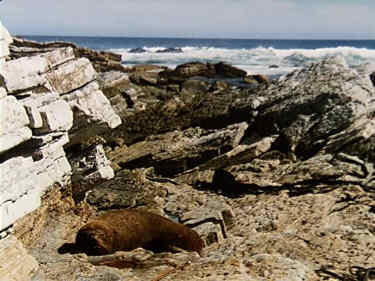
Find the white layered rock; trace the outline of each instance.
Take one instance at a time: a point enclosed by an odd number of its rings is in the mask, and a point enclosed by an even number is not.
[[[6,62],[0,70],[0,74],[4,77],[7,88],[10,93],[17,93],[39,87],[43,87],[47,89],[52,89],[46,76],[41,74],[50,73],[47,77],[51,79],[52,83],[56,81],[51,78],[61,74],[56,72],[53,68],[68,62],[74,59],[74,51],[70,46],[68,48],[60,48],[44,54],[30,57],[24,57]],[[58,81],[54,85],[58,85]]]
[[[59,131],[68,131],[73,125],[73,113],[70,107],[64,100],[59,100],[55,102],[46,106],[40,107],[39,111],[41,115],[43,125],[41,129],[38,130],[39,133],[47,133]]]
[[[17,101],[16,97],[10,96],[6,96],[0,100],[0,154],[16,146],[32,137],[32,131],[26,126],[29,124],[29,120],[25,110],[21,103]]]
[[[0,187],[0,229],[4,229],[8,227],[17,220],[40,206],[40,198],[46,190],[55,183],[63,185],[68,183],[71,172],[71,168],[62,146],[68,142],[67,134],[58,136],[56,134],[49,139],[39,140],[42,146],[36,149],[31,156],[11,158],[0,165],[1,178]]]
[[[50,52],[45,53],[40,55],[40,57],[45,58],[51,68],[56,67],[62,64],[75,59],[75,56],[73,48],[69,47],[65,47],[67,48],[59,48]]]
[[[13,41],[12,38],[6,28],[2,25],[1,20],[0,22],[0,64],[4,63],[5,62],[5,58],[9,55],[9,47],[8,49],[9,44]]]
[[[56,91],[60,94],[66,94],[78,89],[92,81],[96,79],[97,74],[91,63],[87,58],[81,58],[76,60],[70,61],[53,70],[46,74],[46,77]]]
[[[99,88],[98,82],[93,82],[88,84],[82,88],[75,91],[68,95],[63,96],[64,100],[66,100],[74,111],[76,120],[75,119],[76,124],[80,127],[87,127],[90,123],[91,125],[98,124],[102,124],[110,128],[115,128],[121,124],[121,119],[114,111],[110,103],[103,93]]]
[[[3,76],[9,93],[14,93],[42,86],[46,87],[47,81],[44,77],[39,74],[44,73],[49,69],[48,63],[46,59],[40,56],[35,56],[33,57],[24,57],[16,60],[12,60],[5,63],[0,70],[0,75]]]
[[[31,57],[26,57],[5,62],[0,69],[0,73],[4,78],[6,89],[0,87],[0,153],[3,157],[0,161],[0,224],[0,231],[7,229],[18,219],[38,208],[41,203],[41,196],[55,184],[65,185],[69,183],[72,172],[71,166],[64,151],[64,146],[70,142],[70,137],[77,137],[83,141],[87,138],[87,128],[95,134],[97,128],[116,128],[121,122],[120,117],[116,115],[107,99],[99,88],[97,82],[93,82],[96,78],[96,72],[88,59],[75,59],[73,49],[69,47],[55,50]],[[95,167],[93,173],[89,175],[96,178],[112,178],[114,174],[109,162],[106,157],[102,146],[97,146],[92,158]],[[12,155],[4,153],[12,148]]]

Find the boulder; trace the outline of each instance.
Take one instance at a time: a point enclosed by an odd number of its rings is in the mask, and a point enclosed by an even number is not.
[[[246,76],[247,75],[246,71],[240,69],[232,66],[228,64],[222,62],[215,64],[215,66],[216,74],[223,77],[230,78],[242,78]]]
[[[177,48],[171,47],[170,48],[160,49],[162,50],[157,50],[156,53],[183,53],[183,50],[181,48]]]
[[[199,62],[192,62],[177,66],[174,71],[167,70],[159,73],[160,79],[162,83],[170,83],[181,82],[189,78],[197,76],[212,77],[216,75],[215,69],[212,65],[206,64]]]
[[[341,58],[331,58],[305,69],[295,71],[287,76],[276,85],[270,87],[261,94],[265,99],[261,102],[259,114],[256,118],[254,127],[260,135],[280,134],[278,141],[281,150],[294,152],[298,157],[307,158],[315,154],[326,145],[329,137],[345,130],[355,121],[363,117],[370,121],[367,116],[371,115],[375,107],[371,98],[375,93],[356,71],[349,69]]]
[[[139,48],[134,48],[129,50],[128,53],[143,53],[147,52],[145,49],[141,48],[137,47]]]

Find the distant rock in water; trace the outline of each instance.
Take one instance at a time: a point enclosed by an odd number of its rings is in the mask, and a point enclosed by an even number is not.
[[[183,53],[183,50],[180,48],[175,48],[171,47],[173,48],[168,48],[160,50],[157,50],[156,53]]]
[[[142,48],[134,48],[128,51],[130,53],[143,53],[148,52],[144,49]]]
[[[269,65],[269,68],[279,68],[279,66],[275,64],[271,64],[273,65]]]

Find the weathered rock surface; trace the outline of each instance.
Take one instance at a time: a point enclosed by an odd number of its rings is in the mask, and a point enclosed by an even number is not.
[[[98,84],[94,81],[97,75],[89,60],[84,58],[76,59],[72,47],[64,47],[41,52],[33,56],[26,56],[16,59],[6,61],[0,69],[5,88],[1,88],[0,103],[0,151],[1,155],[0,162],[1,181],[0,186],[0,231],[7,228],[17,220],[39,207],[44,193],[56,183],[64,185],[70,182],[71,166],[65,154],[64,147],[73,141],[85,142],[91,136],[99,131],[116,127],[122,122],[113,110],[109,102],[100,90]],[[90,172],[106,178],[114,175],[109,163],[98,163]],[[91,134],[87,134],[88,129],[94,130]]]
[[[167,176],[171,176],[192,168],[212,158],[225,151],[230,150],[238,145],[242,139],[247,128],[247,123],[242,123],[231,125],[219,131],[208,131],[198,128],[190,129],[180,132],[177,131],[163,135],[154,137],[125,148],[122,152],[119,148],[109,155],[111,161],[124,168],[137,168],[154,166],[158,173]]]
[[[99,88],[98,83],[94,81],[74,91],[68,95],[64,95],[63,99],[68,103],[74,114],[74,124],[69,133],[71,138],[70,145],[80,142],[107,129],[112,129],[118,127],[121,123],[121,119],[115,112],[110,103]]]
[[[38,263],[32,256],[28,254],[22,243],[17,240],[14,236],[10,236],[0,241],[0,261],[1,265],[0,272],[0,281],[30,281],[38,269]],[[22,260],[22,262],[19,261]]]
[[[278,141],[283,150],[295,153],[297,157],[308,158],[324,147],[330,137],[343,131],[360,118],[364,117],[370,122],[371,115],[374,110],[373,96],[374,92],[355,71],[347,68],[340,58],[327,60],[291,74],[278,84],[267,89],[264,96],[265,100],[260,106],[261,110],[253,123],[254,128],[262,135],[273,134],[280,134]],[[343,138],[347,137],[344,133]]]
[[[10,149],[31,138],[32,134],[31,130],[26,126],[29,125],[29,119],[25,109],[17,100],[14,96],[7,96],[3,98],[0,98],[0,110],[1,114],[0,119],[0,154]]]

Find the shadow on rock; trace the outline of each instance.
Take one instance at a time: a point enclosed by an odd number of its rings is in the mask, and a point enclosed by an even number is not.
[[[236,181],[235,176],[229,172],[223,169],[217,169],[214,173],[211,183],[203,182],[198,182],[195,186],[196,189],[201,190],[206,190],[221,194],[227,197],[234,198],[243,196],[247,194],[251,194],[256,195],[266,193],[273,193],[282,190],[278,187],[261,187],[255,184],[241,183],[243,182]]]
[[[253,195],[266,194],[278,194],[281,190],[286,190],[289,192],[289,196],[293,197],[305,195],[311,193],[319,193],[321,194],[330,192],[340,187],[341,186],[351,184],[351,182],[348,182],[336,180],[308,180],[300,181],[290,184],[285,184],[281,186],[259,186],[255,184],[241,182],[236,180],[234,175],[223,169],[217,169],[214,173],[211,183],[198,181],[194,187],[198,190],[204,190],[214,192],[230,198],[237,198],[249,194]]]

